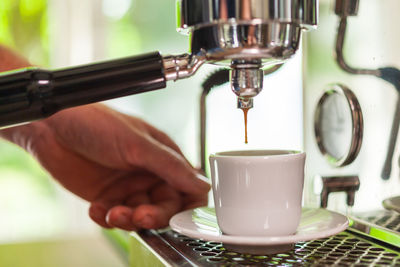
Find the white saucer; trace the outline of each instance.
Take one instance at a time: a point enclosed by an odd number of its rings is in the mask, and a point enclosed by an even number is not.
[[[400,196],[395,196],[397,197],[391,197],[393,198],[386,199],[383,201],[383,205],[386,209],[391,210],[393,210],[399,213],[400,213]]]
[[[269,236],[265,237],[261,236],[242,236],[224,235],[218,227],[214,208],[203,207],[181,212],[172,217],[170,221],[170,227],[175,231],[179,233],[190,237],[208,241],[222,242],[226,248],[244,253],[261,254],[269,254],[283,252],[291,249],[296,242],[305,241],[327,237],[344,231],[348,226],[348,218],[340,214],[324,209],[303,208],[300,224],[295,234],[287,236]]]

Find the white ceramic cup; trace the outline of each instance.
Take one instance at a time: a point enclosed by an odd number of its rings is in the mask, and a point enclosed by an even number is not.
[[[295,233],[300,221],[304,175],[305,153],[295,151],[277,150],[251,150],[247,151],[233,151],[216,153],[209,156],[210,162],[213,194],[218,225],[223,233],[229,235],[252,236],[282,236],[291,235]]]

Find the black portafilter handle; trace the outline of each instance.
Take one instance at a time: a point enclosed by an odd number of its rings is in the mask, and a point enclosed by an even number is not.
[[[0,76],[0,127],[8,126],[31,121],[47,117],[62,109],[145,92],[166,87],[166,79],[164,74],[163,57],[157,52],[98,63],[53,71],[32,68],[6,73]]]

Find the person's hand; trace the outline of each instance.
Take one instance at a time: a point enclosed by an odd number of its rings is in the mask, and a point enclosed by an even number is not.
[[[1,136],[19,145],[35,156],[45,169],[67,189],[91,203],[89,214],[92,219],[103,227],[116,227],[128,230],[159,228],[167,226],[171,216],[182,210],[207,205],[207,193],[210,188],[208,183],[187,161],[175,143],[166,135],[140,119],[119,113],[100,104],[94,104],[62,111],[45,120],[0,131]]]

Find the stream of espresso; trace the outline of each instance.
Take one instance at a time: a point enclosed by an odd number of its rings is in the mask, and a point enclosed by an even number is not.
[[[244,120],[245,132],[245,144],[249,143],[248,142],[247,126],[247,116],[249,108],[242,108],[244,116]]]

